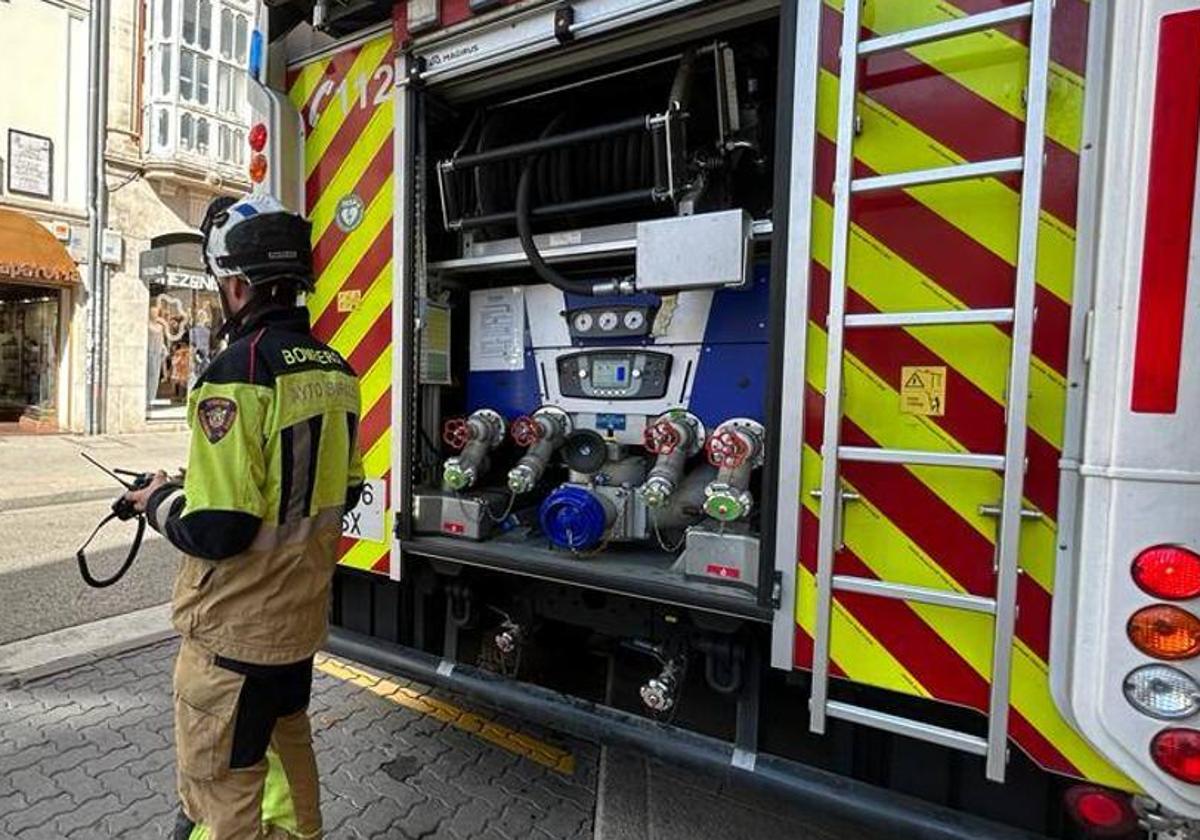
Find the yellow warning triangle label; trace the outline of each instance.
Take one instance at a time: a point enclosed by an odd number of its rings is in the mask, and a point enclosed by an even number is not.
[[[905,388],[909,388],[924,389],[925,386],[918,373],[914,372],[906,381],[904,385]]]

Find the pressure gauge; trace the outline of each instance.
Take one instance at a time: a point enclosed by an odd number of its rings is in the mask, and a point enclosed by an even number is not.
[[[614,311],[606,311],[601,313],[598,319],[598,326],[602,331],[609,332],[615,329],[620,322],[619,316]]]
[[[645,316],[642,310],[638,309],[631,309],[625,313],[623,320],[624,327],[630,331],[638,331],[645,325]]]
[[[592,313],[585,311],[577,314],[574,319],[573,323],[576,331],[581,333],[588,332],[592,328],[594,321]]]

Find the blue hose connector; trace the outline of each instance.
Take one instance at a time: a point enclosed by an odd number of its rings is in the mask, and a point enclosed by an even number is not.
[[[609,520],[608,510],[602,501],[587,489],[576,485],[563,485],[556,489],[545,499],[540,508],[539,519],[543,531],[554,546],[563,549],[575,551],[588,550],[600,544],[608,528]]]

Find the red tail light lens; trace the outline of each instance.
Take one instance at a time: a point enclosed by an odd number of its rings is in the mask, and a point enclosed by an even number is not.
[[[254,155],[251,159],[249,166],[249,175],[252,181],[256,184],[262,183],[266,176],[268,167],[267,158],[260,153]]]
[[[1090,785],[1075,785],[1064,794],[1064,801],[1069,813],[1083,826],[1091,837],[1126,837],[1137,825],[1137,817],[1127,795]]]
[[[265,147],[268,137],[268,133],[266,125],[260,122],[254,125],[250,130],[248,137],[248,142],[251,149],[255,152],[261,152]]]
[[[1182,547],[1165,545],[1149,548],[1140,553],[1134,561],[1132,569],[1132,576],[1139,587],[1152,596],[1166,600],[1183,600],[1200,596],[1200,555]]]
[[[1132,643],[1145,654],[1164,660],[1178,660],[1190,658],[1200,653],[1200,618],[1187,611],[1175,606],[1162,604],[1146,607],[1138,611],[1131,617],[1127,626],[1127,633]]]
[[[1158,767],[1178,779],[1193,784],[1200,784],[1200,731],[1181,728],[1171,728],[1159,732],[1151,741],[1151,754]]]

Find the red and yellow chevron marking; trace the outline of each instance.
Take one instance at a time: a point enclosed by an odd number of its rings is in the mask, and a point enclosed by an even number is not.
[[[360,377],[363,404],[358,433],[367,477],[390,481],[392,344],[391,337],[394,87],[394,43],[389,33],[288,71],[289,97],[304,119],[306,208],[313,227],[314,264],[318,275],[316,291],[308,298],[314,334],[344,355]],[[390,562],[390,543],[342,538],[339,562],[348,567],[388,572]],[[391,515],[389,502],[384,533],[391,533]]]
[[[1088,12],[1086,0],[1059,0],[1055,13],[1045,181],[1039,239],[1037,306],[1028,423],[1027,504],[1045,513],[1045,519],[1022,525],[1017,631],[1014,646],[1010,725],[1011,738],[1042,767],[1125,789],[1135,788],[1067,725],[1055,708],[1048,686],[1050,620],[1056,539],[1058,464],[1062,444],[1073,277],[1078,159]],[[925,187],[855,200],[852,213],[847,310],[856,313],[1010,307],[1014,298],[1020,183],[1020,177]],[[1011,26],[866,61],[859,104],[862,131],[855,141],[857,175],[904,171],[1020,154],[1024,132],[1022,95],[1028,57],[1026,26]],[[1002,452],[1011,339],[1009,329],[986,325],[847,331],[842,436],[846,445],[937,451]],[[835,559],[835,573],[984,595],[994,595],[996,521],[980,514],[979,505],[999,502],[1002,477],[987,471],[849,463],[842,465],[843,479],[862,497],[845,510],[845,547]],[[992,619],[981,614],[841,592],[835,597],[831,635],[832,673],[840,678],[986,712],[992,659]],[[814,202],[814,262],[808,346],[797,605],[796,666],[811,667],[819,506],[810,493],[819,488],[833,198],[841,0],[825,0],[818,100],[818,148]],[[867,0],[863,22],[873,33],[886,34],[1006,5],[1000,0]],[[901,413],[902,367],[945,366],[947,385],[943,416]]]

